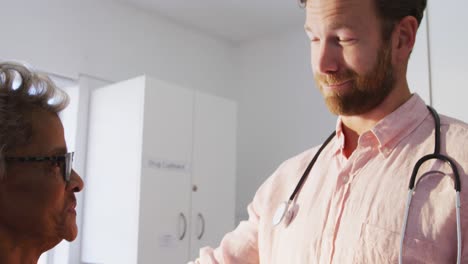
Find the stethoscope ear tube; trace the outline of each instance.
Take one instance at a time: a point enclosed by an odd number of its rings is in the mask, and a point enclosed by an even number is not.
[[[462,240],[461,235],[461,219],[460,212],[461,208],[460,201],[460,193],[461,192],[457,191],[456,196],[456,208],[457,226],[457,263],[459,264],[461,261]]]
[[[405,208],[405,212],[401,234],[400,246],[399,255],[399,263],[402,264],[403,260],[402,254],[405,235],[406,230],[407,226],[408,218],[412,197],[415,191],[415,184],[417,175],[420,168],[423,163],[427,161],[432,159],[441,160],[449,164],[453,173],[454,177],[454,187],[456,191],[456,210],[457,232],[457,263],[461,263],[461,253],[462,241],[461,237],[460,202],[460,198],[461,184],[459,175],[458,170],[455,163],[452,159],[447,156],[440,154],[440,147],[441,143],[440,138],[440,119],[436,111],[431,107],[427,106],[432,115],[434,119],[435,127],[435,142],[434,153],[424,156],[416,162],[410,179],[409,186],[407,201]]]
[[[454,175],[454,187],[457,192],[461,192],[461,184],[459,175],[455,163],[448,157],[444,155],[440,154],[430,154],[425,156],[418,160],[413,170],[409,184],[409,190],[413,190],[415,186],[416,177],[418,173],[419,169],[423,163],[429,160],[433,159],[442,160],[449,164],[451,168]]]
[[[409,189],[412,190],[414,189],[417,174],[421,165],[426,161],[431,159],[435,159],[442,160],[449,164],[451,168],[454,175],[455,190],[460,193],[461,189],[461,186],[459,174],[455,164],[450,158],[444,155],[440,154],[440,148],[441,144],[440,135],[441,131],[440,124],[440,118],[435,109],[430,106],[426,106],[434,119],[435,131],[435,136],[434,153],[425,156],[418,160],[415,166],[414,166],[409,185]]]
[[[399,264],[402,264],[403,260],[402,259],[403,246],[404,242],[405,234],[409,212],[409,206],[410,206],[413,194],[413,189],[410,189],[408,192],[407,200],[405,208],[405,212],[402,229],[401,232],[400,244],[399,255]]]
[[[434,119],[435,129],[435,137],[434,154],[440,154],[440,144],[441,146],[440,139],[440,118],[438,114],[435,109],[428,105],[427,107],[431,114]]]

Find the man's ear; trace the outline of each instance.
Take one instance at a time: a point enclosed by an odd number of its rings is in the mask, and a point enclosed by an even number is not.
[[[411,16],[406,16],[397,23],[392,37],[393,39],[392,43],[393,47],[393,52],[395,55],[397,60],[399,61],[403,60],[404,61],[408,60],[409,55],[414,47],[415,43],[418,26],[418,23],[415,17]]]

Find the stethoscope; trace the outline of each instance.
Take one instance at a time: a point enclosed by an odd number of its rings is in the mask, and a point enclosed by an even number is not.
[[[458,170],[454,162],[448,157],[440,153],[440,118],[436,111],[432,107],[427,106],[434,119],[435,127],[435,144],[434,153],[424,156],[417,161],[413,169],[409,184],[409,188],[403,224],[401,232],[401,236],[399,254],[399,263],[402,263],[403,244],[407,225],[408,218],[412,197],[414,195],[416,186],[415,185],[416,177],[421,166],[426,161],[434,159],[443,161],[449,164],[452,170],[454,177],[456,196],[456,210],[457,232],[457,263],[459,264],[461,260],[461,247],[462,243],[461,238],[460,205],[460,192],[461,188]],[[310,171],[323,150],[334,137],[336,133],[335,130],[326,140],[319,149],[308,165],[290,197],[288,201],[280,203],[273,217],[272,225],[277,226],[284,220],[287,226],[293,217],[293,212],[291,212],[290,207],[306,180]]]

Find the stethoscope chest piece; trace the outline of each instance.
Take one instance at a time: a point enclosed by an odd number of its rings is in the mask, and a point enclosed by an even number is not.
[[[275,226],[276,226],[282,222],[283,218],[288,214],[289,202],[287,201],[280,203],[274,215],[272,223],[274,227]]]
[[[293,202],[295,199],[297,194],[301,188],[314,164],[322,151],[333,138],[337,132],[334,131],[327,139],[322,145],[308,165],[288,201],[281,202],[278,207],[273,217],[272,224],[276,226],[283,221],[287,227],[297,213],[299,209],[297,203]],[[293,203],[292,209],[288,207]]]

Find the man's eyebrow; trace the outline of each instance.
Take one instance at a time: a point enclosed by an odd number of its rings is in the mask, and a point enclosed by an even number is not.
[[[351,25],[342,23],[343,22],[335,22],[330,25],[329,24],[329,28],[333,30],[340,29],[353,29],[353,27]],[[310,26],[306,24],[304,26],[304,30],[307,32],[311,32],[312,30]]]
[[[329,28],[333,30],[340,29],[352,29],[353,27],[348,24],[347,24],[340,22],[335,22],[331,24]]]

